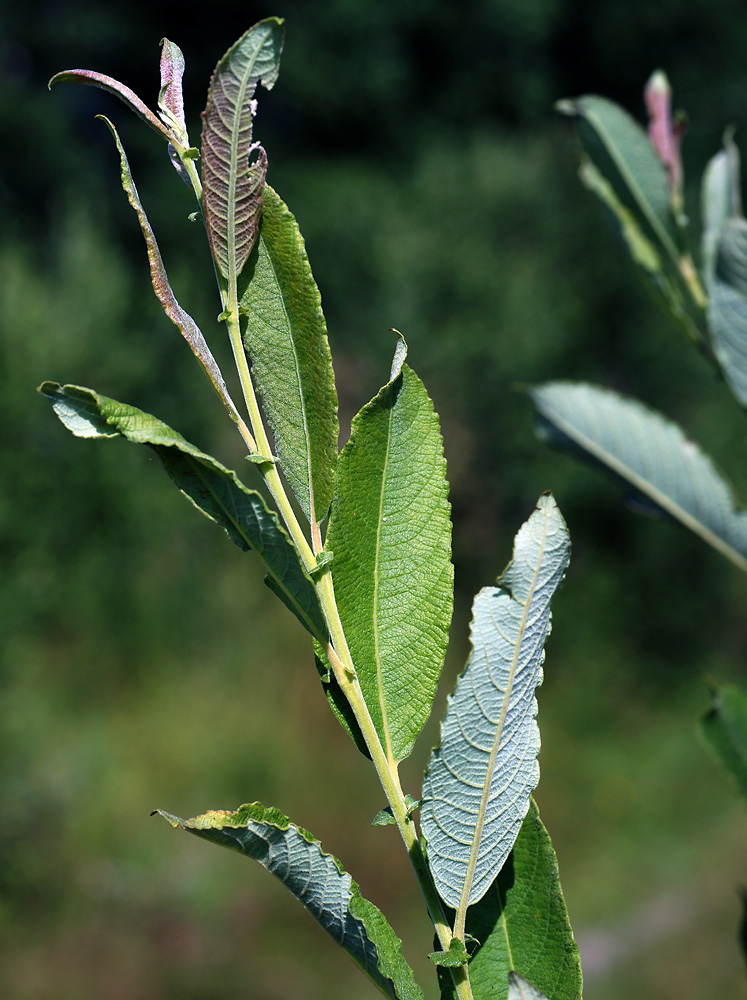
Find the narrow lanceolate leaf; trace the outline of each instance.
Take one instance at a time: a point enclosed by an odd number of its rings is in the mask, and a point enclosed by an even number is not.
[[[159,811],[175,828],[182,828],[202,838],[234,850],[257,861],[283,883],[319,924],[348,954],[384,995],[394,1000],[423,1000],[423,996],[402,953],[401,942],[377,907],[362,897],[359,888],[337,859],[323,851],[318,841],[308,832],[293,824],[278,810],[264,808],[259,802],[240,807],[236,812],[212,811],[190,820],[182,820]]]
[[[270,90],[277,79],[284,34],[282,19],[270,18],[256,24],[233,45],[218,63],[211,80],[206,109],[203,115],[202,151],[205,220],[215,261],[222,275],[233,282],[246,262],[256,239],[262,203],[261,195],[266,169],[266,157],[263,149],[252,141],[252,121],[256,108],[254,93],[259,82]]]
[[[73,69],[60,72],[51,78],[48,85],[50,89],[55,83],[64,82],[92,85],[116,96],[157,132],[170,143],[178,142],[178,137],[173,129],[162,122],[132,90],[111,77],[88,70],[78,69]]]
[[[598,463],[626,483],[651,506],[679,521],[741,568],[747,572],[747,512],[738,508],[731,487],[708,456],[675,424],[638,401],[605,389],[582,383],[554,382],[530,390],[540,418],[539,434],[551,444],[569,448]]]
[[[707,313],[713,351],[726,382],[737,400],[743,407],[747,407],[747,220],[741,216],[733,216],[723,224],[717,241],[715,266],[707,284],[709,296]]]
[[[261,397],[263,409],[271,427],[282,469],[309,521],[317,524],[327,514],[333,490],[338,437],[337,402],[333,370],[319,291],[312,275],[304,244],[294,217],[271,187],[264,188],[260,236],[243,274],[240,305],[244,343],[250,359],[253,376]]]
[[[658,256],[658,273],[637,259],[658,294],[662,295],[675,317],[693,339],[702,339],[702,313],[705,300],[689,255],[682,247],[682,237],[672,207],[671,187],[667,173],[648,136],[641,126],[615,103],[594,95],[588,95],[577,99],[558,102],[558,110],[575,118],[584,151],[598,174],[609,187],[609,196],[603,185],[587,183],[613,211],[619,206],[622,211],[616,213],[626,239],[630,233],[639,230],[642,238],[653,245]]]
[[[420,380],[403,362],[404,350],[398,352],[391,380],[354,419],[350,441],[341,452],[326,547],[335,554],[331,569],[340,616],[367,705],[383,747],[392,762],[407,757],[430,712],[445,652],[451,615],[453,571],[450,558],[450,521],[442,443],[436,414]]]
[[[167,316],[181,332],[234,420],[240,420],[238,412],[229,394],[221,372],[205,340],[204,336],[192,318],[179,304],[171,288],[156,239],[139,197],[125,152],[116,129],[109,120],[101,116],[113,135],[120,157],[122,185],[130,203],[137,215],[146,244],[153,288]]]
[[[698,724],[699,733],[708,750],[734,783],[743,797],[747,799],[747,697],[740,691],[733,687],[722,687],[714,690],[711,704],[701,717]]]
[[[570,925],[559,878],[557,861],[550,838],[540,819],[536,804],[532,801],[512,851],[502,870],[483,898],[468,911],[466,930],[479,944],[469,964],[469,977],[474,1000],[513,1000],[518,997],[528,1000],[543,996],[550,1000],[581,1000],[582,978],[579,956]],[[441,977],[443,1000],[454,1000],[453,988],[446,977]],[[514,973],[514,992],[511,992],[510,973]],[[517,993],[519,985],[525,992]]]
[[[701,248],[705,277],[707,283],[713,278],[715,271],[719,239],[728,219],[742,216],[740,185],[740,159],[738,150],[730,134],[726,134],[724,141],[724,148],[710,160],[705,170],[701,187],[701,203],[703,230]]]
[[[159,109],[168,126],[175,128],[186,135],[186,126],[183,101],[182,80],[185,67],[184,57],[179,47],[165,37],[161,42],[162,48],[160,66],[161,88],[159,96]]]
[[[486,893],[506,861],[529,807],[530,796],[539,779],[538,755],[540,742],[535,691],[543,677],[544,645],[551,628],[550,604],[569,564],[570,542],[565,523],[552,496],[545,495],[515,538],[513,559],[495,587],[484,588],[475,598],[471,631],[473,652],[449,702],[441,730],[441,744],[433,752],[423,786],[421,823],[428,847],[428,860],[439,894],[460,916]]]
[[[203,514],[223,528],[234,543],[243,550],[255,549],[264,565],[275,588],[313,636],[326,638],[326,628],[313,583],[304,571],[294,547],[276,515],[268,510],[260,494],[245,487],[232,472],[188,442],[170,427],[146,412],[100,395],[87,388],[44,382],[38,390],[50,399],[60,420],[76,436],[86,438],[112,438],[120,436],[134,443],[149,445],[158,454],[175,485]]]

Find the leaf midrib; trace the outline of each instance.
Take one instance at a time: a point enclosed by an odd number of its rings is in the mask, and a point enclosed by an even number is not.
[[[545,511],[542,540],[536,562],[532,581],[523,607],[523,611],[514,651],[498,726],[487,768],[476,824],[471,852],[458,912],[466,914],[475,873],[489,797],[494,775],[493,773],[512,692],[519,658],[527,625],[527,621],[543,560],[547,540],[548,516]],[[518,556],[515,552],[514,565]]]
[[[385,747],[388,759],[392,766],[396,768],[396,764],[393,753],[383,681],[378,618],[381,550],[381,541],[383,520],[384,500],[391,446],[393,417],[393,407],[390,407],[387,428],[386,450],[382,466],[381,486],[379,498],[379,509],[377,523],[375,555],[374,560],[373,624],[374,628],[374,655],[376,664],[377,676],[378,698],[382,715],[382,725]]]
[[[662,492],[620,460],[600,446],[555,412],[551,420],[572,440],[576,441],[587,451],[650,498],[659,506],[673,516],[741,569],[747,573],[747,559],[732,546],[689,513],[666,494]]]

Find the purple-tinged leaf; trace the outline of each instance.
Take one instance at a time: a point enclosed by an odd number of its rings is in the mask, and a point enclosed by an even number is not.
[[[136,211],[146,243],[153,288],[167,316],[179,328],[234,420],[239,421],[240,416],[227,390],[223,377],[202,333],[192,318],[179,304],[171,288],[154,234],[144,210],[134,183],[127,158],[116,129],[110,121],[103,116],[99,116],[106,123],[113,135],[120,157],[122,186],[132,207]]]
[[[160,67],[161,85],[158,104],[162,114],[167,120],[167,124],[176,123],[186,135],[186,127],[183,102],[182,81],[185,66],[184,57],[179,47],[166,38],[161,42],[162,46]]]
[[[260,22],[243,35],[218,63],[211,80],[206,108],[203,114],[202,153],[205,220],[215,262],[222,275],[232,283],[241,271],[256,240],[262,204],[261,195],[267,166],[266,155],[262,147],[252,141],[252,119],[257,107],[253,96],[260,81],[266,89],[271,89],[277,78],[284,37],[283,20],[271,18]]]
[[[142,119],[170,143],[180,140],[173,129],[166,126],[145,104],[132,90],[109,76],[88,70],[78,69],[73,69],[60,72],[51,78],[48,85],[50,89],[55,84],[59,82],[67,82],[91,85],[115,95]]]

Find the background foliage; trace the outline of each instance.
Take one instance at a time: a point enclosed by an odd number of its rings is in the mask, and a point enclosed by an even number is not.
[[[186,221],[192,202],[166,163],[160,142],[111,98],[87,88],[45,89],[51,73],[77,65],[108,72],[153,102],[158,88],[158,40],[168,34],[185,51],[187,122],[196,136],[210,72],[225,48],[251,23],[271,13],[287,17],[288,38],[279,84],[263,100],[256,128],[271,161],[268,178],[298,218],[322,295],[342,391],[342,427],[387,377],[394,325],[406,335],[412,360],[442,416],[454,508],[457,608],[442,699],[465,658],[469,601],[508,561],[512,537],[540,491],[551,487],[569,524],[574,546],[570,575],[558,598],[540,707],[543,777],[536,797],[557,848],[569,911],[582,949],[589,998],[740,997],[743,975],[735,939],[744,866],[742,811],[692,736],[692,718],[707,698],[701,675],[743,683],[745,586],[738,572],[673,525],[645,521],[622,509],[613,485],[535,443],[529,403],[512,386],[567,376],[601,382],[653,403],[687,427],[728,470],[745,497],[744,430],[725,390],[652,305],[575,173],[575,142],[551,106],[558,97],[600,92],[642,115],[641,86],[653,68],[664,66],[693,123],[685,143],[685,168],[694,184],[728,123],[744,126],[743,82],[747,23],[736,0],[680,3],[472,0],[456,6],[431,0],[363,5],[351,0],[213,4],[214,16],[189,21],[179,4],[48,2],[0,5],[0,124],[7,143],[0,179],[0,313],[4,488],[0,493],[1,766],[0,805],[0,979],[14,998],[117,998],[326,997],[330,980],[348,997],[369,996],[371,988],[266,874],[185,838],[176,851],[170,831],[147,816],[156,805],[184,815],[262,798],[314,830],[394,923],[414,964],[432,948],[393,830],[367,827],[378,807],[375,782],[323,703],[305,638],[265,591],[259,570],[192,512],[140,450],[73,441],[33,391],[44,378],[87,384],[158,414],[233,468],[241,449],[188,350],[151,295],[140,234],[118,183],[116,151],[95,113],[108,113],[119,127],[177,294],[221,353],[212,283],[196,280],[210,265],[201,230]],[[408,774],[421,772],[435,730],[419,741]],[[287,719],[281,753],[269,749],[278,726]]]

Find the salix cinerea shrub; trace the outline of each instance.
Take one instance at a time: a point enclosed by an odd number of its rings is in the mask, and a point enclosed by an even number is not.
[[[443,997],[577,1000],[582,977],[558,877],[556,858],[531,796],[539,778],[536,688],[540,686],[553,597],[565,574],[570,548],[567,528],[552,496],[545,493],[515,537],[512,561],[498,580],[475,597],[472,623],[472,653],[448,703],[439,746],[433,751],[419,798],[402,787],[399,770],[429,717],[447,646],[453,599],[450,508],[439,422],[424,386],[407,361],[406,341],[398,334],[392,365],[380,391],[353,419],[350,440],[339,454],[336,388],[321,301],[294,216],[266,180],[267,156],[253,137],[257,87],[272,88],[277,79],[284,36],[282,20],[270,18],[252,27],[219,61],[210,83],[199,151],[187,135],[182,97],[183,56],[171,41],[162,41],[161,86],[155,112],[117,80],[84,69],[61,72],[51,82],[91,83],[119,97],[165,141],[172,166],[193,191],[210,246],[221,305],[219,318],[230,341],[243,399],[235,402],[202,332],[176,299],[116,128],[107,118],[120,159],[121,181],[145,238],[153,288],[165,312],[185,338],[247,447],[247,481],[260,476],[269,498],[151,414],[83,387],[46,382],[40,387],[65,427],[81,438],[123,438],[155,450],[177,488],[236,544],[262,562],[267,584],[310,636],[321,686],[336,717],[377,773],[386,803],[373,822],[397,825],[435,933],[434,963]],[[160,812],[174,826],[253,858],[276,876],[387,997],[411,1000],[423,996],[394,931],[337,859],[279,810],[254,802],[233,811],[211,810],[188,821]]]

